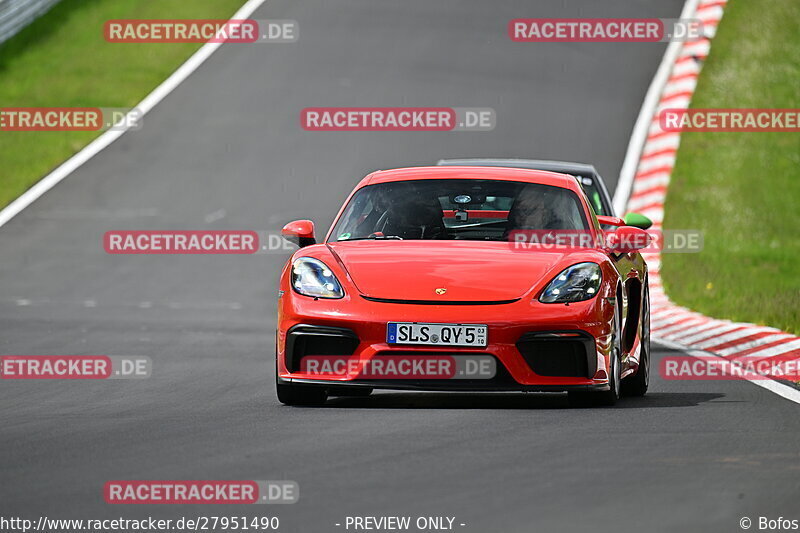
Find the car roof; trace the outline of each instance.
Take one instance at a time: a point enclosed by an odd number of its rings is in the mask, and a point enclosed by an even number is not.
[[[506,167],[470,166],[430,166],[428,167],[411,167],[377,171],[368,175],[359,183],[358,188],[368,185],[390,182],[429,179],[482,179],[536,183],[570,189],[576,191],[580,191],[580,186],[572,176],[548,171]]]
[[[463,159],[442,159],[436,164],[442,166],[475,166],[506,167],[536,169],[540,170],[586,176],[592,175],[596,176],[597,172],[594,166],[590,164],[562,161],[544,160],[505,158],[465,158]]]

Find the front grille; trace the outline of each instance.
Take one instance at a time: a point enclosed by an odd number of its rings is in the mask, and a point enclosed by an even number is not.
[[[285,359],[288,370],[294,372],[300,370],[301,358],[307,355],[334,355],[349,356],[354,353],[360,342],[356,334],[351,330],[344,328],[300,324],[292,327],[287,333]]]
[[[516,345],[520,353],[533,372],[540,376],[555,377],[579,377],[592,378],[596,372],[597,360],[595,354],[595,347],[594,338],[583,332],[572,331],[568,332],[530,332],[522,336]]]

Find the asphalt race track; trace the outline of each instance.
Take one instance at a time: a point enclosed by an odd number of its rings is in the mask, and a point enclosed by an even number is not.
[[[441,157],[536,157],[594,162],[613,188],[639,107],[664,50],[664,44],[538,44],[510,42],[505,32],[508,19],[519,17],[679,17],[682,1],[672,0],[531,2],[330,0],[298,2],[275,0],[264,4],[251,18],[297,19],[300,30],[296,44],[225,45],[146,117],[141,130],[129,132],[0,229],[0,353],[27,355],[149,355],[154,362],[152,379],[137,381],[2,381],[0,394],[0,514],[37,518],[179,517],[205,515],[279,515],[284,532],[345,531],[336,525],[349,515],[455,516],[456,529],[464,532],[597,531],[738,531],[741,516],[790,516],[797,508],[800,425],[796,405],[748,382],[654,380],[646,399],[622,399],[617,408],[570,409],[561,395],[467,395],[380,393],[366,399],[333,399],[323,409],[285,408],[275,399],[273,355],[277,277],[289,252],[243,256],[131,256],[106,254],[101,246],[104,231],[132,229],[247,229],[276,231],[288,220],[312,217],[323,232],[355,182],[373,169],[433,163]],[[290,479],[300,483],[300,502],[281,506],[112,506],[103,502],[103,483],[117,479]],[[494,132],[311,133],[300,129],[300,110],[312,106],[417,106],[492,107],[498,114]],[[667,353],[656,349],[653,366]]]

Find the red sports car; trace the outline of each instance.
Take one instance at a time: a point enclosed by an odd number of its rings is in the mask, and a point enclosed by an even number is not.
[[[649,305],[647,267],[638,251],[650,244],[647,233],[614,217],[597,217],[576,179],[563,174],[528,169],[451,166],[410,168],[374,172],[363,179],[351,193],[322,243],[317,244],[311,220],[291,221],[283,229],[283,236],[300,246],[282,271],[279,293],[276,370],[278,400],[288,405],[320,405],[330,396],[369,395],[375,388],[440,391],[508,391],[569,392],[571,402],[613,405],[622,393],[641,397],[647,392],[649,371]],[[600,224],[617,226],[614,232],[604,232]]]

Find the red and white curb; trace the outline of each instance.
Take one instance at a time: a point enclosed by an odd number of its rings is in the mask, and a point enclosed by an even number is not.
[[[621,175],[619,188],[623,188],[615,198],[615,206],[625,206],[625,199],[618,196],[629,192],[626,210],[641,213],[653,220],[653,229],[661,230],[664,217],[664,204],[680,141],[680,133],[661,130],[658,118],[663,109],[688,109],[704,61],[709,53],[711,43],[723,14],[727,0],[688,0],[681,18],[702,19],[706,37],[698,41],[670,45],[659,73],[669,72],[663,82],[651,86],[648,96],[640,116],[646,123],[636,125],[644,138],[638,145],[633,138],[628,151],[635,166],[626,161],[629,170],[635,168],[631,179]],[[674,304],[664,293],[660,274],[661,258],[659,252],[643,254],[648,264],[651,295],[652,334],[655,340],[676,348],[733,359],[739,358],[800,357],[800,338],[773,328],[711,318]],[[775,382],[765,388],[774,389]]]

